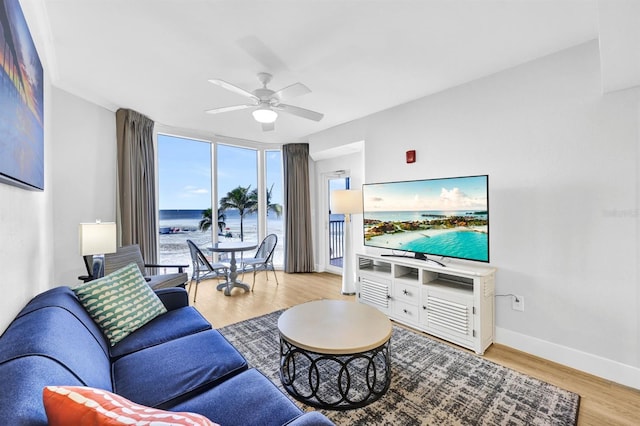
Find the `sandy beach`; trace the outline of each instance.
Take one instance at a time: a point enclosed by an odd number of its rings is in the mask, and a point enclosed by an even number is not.
[[[158,235],[160,249],[158,258],[160,264],[176,264],[191,265],[191,258],[186,240],[190,239],[207,254],[206,247],[211,246],[211,231],[205,232],[198,230],[199,219],[176,219],[174,220],[160,220],[160,227],[167,227],[181,229],[176,233],[162,234]],[[268,232],[277,234],[279,239],[274,255],[274,264],[282,265],[284,258],[284,248],[282,238],[282,221],[272,220],[268,223]],[[240,242],[240,224],[238,218],[228,218],[226,224],[225,233],[229,232],[232,237],[219,236],[218,241]],[[252,220],[247,220],[244,224],[244,241],[250,241],[257,242],[257,223]],[[242,254],[253,256],[255,249]]]

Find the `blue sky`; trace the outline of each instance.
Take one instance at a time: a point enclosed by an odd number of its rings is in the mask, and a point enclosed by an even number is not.
[[[211,207],[211,150],[214,145],[207,142],[159,134],[158,139],[159,208],[163,210],[170,209],[203,209]],[[257,154],[255,150],[218,144],[217,160],[218,164],[218,175],[216,181],[218,188],[218,199],[237,186],[250,186],[253,190],[257,185]],[[280,151],[267,151],[267,176],[266,183],[268,188],[275,183],[272,195],[272,202],[282,204],[282,196],[281,185],[282,179]]]
[[[487,209],[487,178],[483,176],[468,177],[439,179],[375,184],[363,185],[363,194],[366,211],[411,211],[444,210]]]

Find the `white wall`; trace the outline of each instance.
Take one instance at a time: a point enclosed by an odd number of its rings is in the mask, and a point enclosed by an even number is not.
[[[115,166],[116,162],[115,117],[114,113],[47,84],[45,90],[45,191],[29,191],[0,183],[0,292],[4,295],[0,300],[0,330],[4,330],[19,311],[31,297],[53,286],[78,284],[77,276],[86,274],[78,248],[78,223],[85,221],[94,221],[99,218],[105,221],[115,221]]]
[[[31,191],[0,183],[0,295],[0,333],[4,330],[27,301],[36,294],[50,287],[54,271],[53,254],[53,235],[52,206],[54,183],[52,177],[51,159],[54,148],[51,135],[51,87],[45,75],[44,98],[44,152],[45,166],[44,191]]]
[[[94,222],[98,219],[104,222],[114,222],[116,217],[116,128],[115,113],[79,98],[60,89],[53,89],[53,135],[55,142],[55,149],[52,155],[53,180],[55,187],[53,195],[54,251],[55,272],[54,281],[56,285],[75,285],[80,283],[76,277],[86,274],[86,269],[79,251],[78,240],[78,224],[84,222]]]
[[[594,41],[438,94],[412,102],[310,137],[310,145],[319,151],[360,138],[365,140],[365,182],[371,182],[481,174],[490,174],[490,218],[491,264],[497,268],[497,292],[524,295],[526,312],[512,311],[508,297],[496,298],[497,341],[640,389],[640,303],[638,284],[638,90],[630,90],[601,95],[598,43]],[[403,153],[411,148],[417,150],[417,163],[405,165]]]

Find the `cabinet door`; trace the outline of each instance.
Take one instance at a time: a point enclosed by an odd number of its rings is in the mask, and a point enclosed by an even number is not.
[[[358,284],[359,288],[358,295],[358,302],[367,304],[376,308],[388,315],[390,312],[390,302],[389,298],[390,294],[390,280],[381,279],[379,277],[362,274],[358,276]]]
[[[434,289],[424,286],[423,293],[421,311],[421,322],[427,332],[431,333],[456,343],[462,344],[466,346],[473,343],[474,338],[473,327],[473,298],[472,294],[466,295],[457,294],[440,289]]]

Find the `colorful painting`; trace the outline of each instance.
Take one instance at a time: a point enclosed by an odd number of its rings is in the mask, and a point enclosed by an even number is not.
[[[18,0],[0,0],[0,181],[30,189],[44,189],[44,142],[43,69],[28,28]]]

